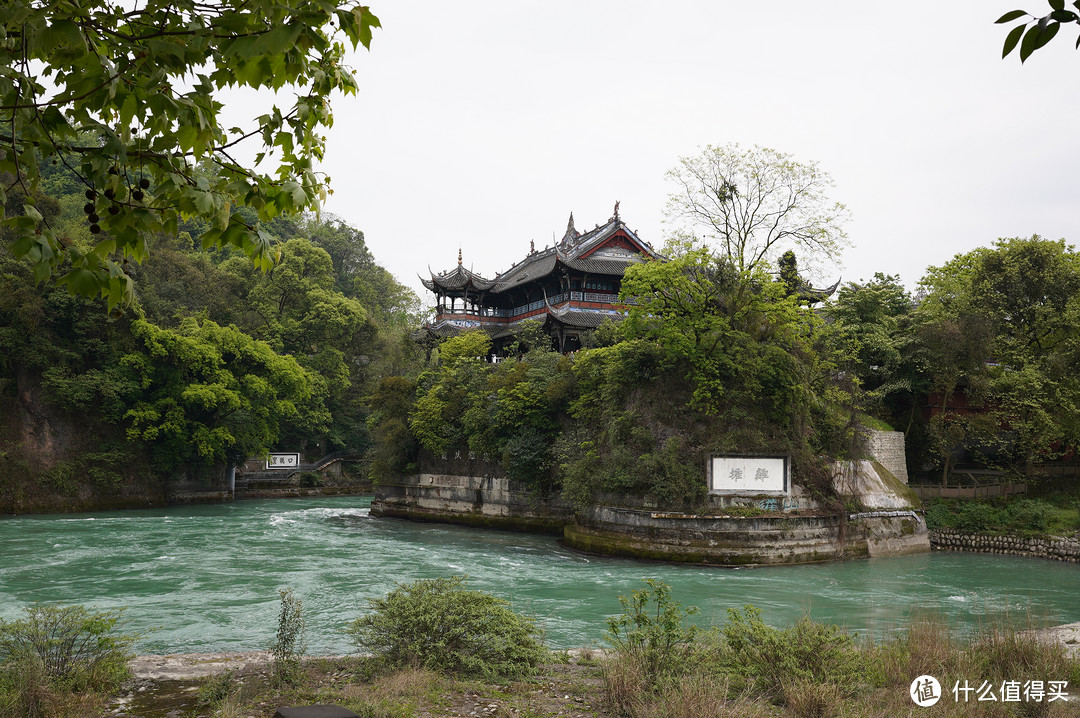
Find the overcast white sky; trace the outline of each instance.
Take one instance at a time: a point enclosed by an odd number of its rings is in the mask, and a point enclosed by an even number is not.
[[[325,208],[362,230],[377,260],[432,303],[415,275],[454,267],[460,246],[467,266],[490,277],[524,256],[532,239],[539,249],[562,235],[571,210],[580,230],[607,221],[617,199],[625,222],[658,249],[664,244],[663,207],[672,188],[663,176],[679,159],[708,144],[761,144],[819,164],[836,180],[832,195],[854,214],[847,230],[852,243],[832,277],[869,278],[877,271],[897,274],[912,288],[928,267],[1006,235],[1080,239],[1077,193],[1080,52],[1073,51],[1077,31],[1070,27],[1021,66],[1017,56],[999,59],[1007,28],[992,21],[1017,6],[1042,14],[1049,11],[1044,0],[869,2],[865,1],[615,1],[369,0],[382,25],[369,51],[353,55],[361,92],[337,100],[324,168],[335,192]]]

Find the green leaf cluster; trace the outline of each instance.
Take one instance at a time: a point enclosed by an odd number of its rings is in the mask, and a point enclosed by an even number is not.
[[[1033,463],[1056,457],[1064,446],[1080,442],[1080,426],[1076,419],[1080,406],[1080,346],[1074,329],[1080,319],[1080,255],[1063,241],[1051,241],[1036,237],[998,239],[993,246],[958,255],[942,267],[931,267],[923,283],[928,295],[919,307],[918,350],[914,358],[923,362],[930,387],[940,398],[940,409],[930,422],[930,433],[946,467],[942,477],[947,478],[949,455],[958,444],[974,447],[983,444],[983,462],[1030,472]],[[956,406],[952,398],[962,396],[968,406]]]
[[[850,695],[858,691],[858,678],[863,669],[863,661],[852,637],[837,625],[817,623],[805,616],[786,629],[773,628],[764,623],[760,609],[747,604],[743,609],[728,609],[728,620],[720,629],[728,650],[727,659],[729,669],[752,679],[759,690],[776,698],[785,697],[785,685],[837,683]]]
[[[906,420],[898,426],[906,429],[913,419],[912,411],[916,402],[916,394],[925,390],[926,384],[909,360],[914,348],[915,302],[896,276],[876,273],[871,281],[846,283],[833,299],[822,308],[820,313],[824,321],[821,343],[832,351],[835,363],[855,383],[862,409],[887,422]]]
[[[671,598],[669,585],[655,579],[643,579],[647,587],[631,593],[630,597],[618,596],[623,613],[608,617],[607,637],[619,659],[632,661],[643,670],[645,675],[654,681],[670,675],[678,675],[685,671],[688,658],[694,654],[697,628],[694,624],[684,625],[686,619],[698,613],[697,607],[685,607]]]
[[[782,282],[773,282],[763,272],[742,273],[731,261],[706,249],[696,249],[668,262],[647,262],[629,267],[622,283],[622,297],[633,300],[625,319],[625,336],[655,342],[662,348],[664,368],[685,367],[694,392],[689,406],[707,414],[715,414],[735,405],[763,408],[769,420],[779,424],[792,422],[807,398],[801,394],[798,360],[809,355],[810,338],[815,330],[813,314],[800,312],[795,298],[788,295]]]
[[[199,216],[207,226],[200,239],[204,247],[234,247],[267,269],[273,264],[272,238],[262,225],[277,217],[315,208],[327,193],[326,181],[315,169],[324,152],[323,128],[332,125],[329,97],[335,92],[356,93],[356,80],[344,61],[347,46],[369,45],[379,21],[366,6],[295,0],[254,0],[209,4],[188,0],[173,0],[136,6],[112,0],[76,1],[12,0],[6,3],[0,29],[0,203],[5,208],[0,223],[18,236],[11,249],[31,263],[36,281],[60,272],[59,281],[77,294],[105,297],[110,307],[133,302],[135,290],[126,260],[145,261],[148,237],[158,233],[175,235],[184,219]],[[86,194],[91,242],[79,246],[36,207],[44,166],[62,162]],[[292,96],[291,106],[272,106],[245,127],[226,127],[222,91],[235,88],[269,89],[278,97]],[[261,144],[255,164],[270,160],[277,168],[265,174],[235,160],[232,148],[248,139]],[[7,210],[6,193],[18,188],[26,199],[18,212]]]
[[[705,468],[710,452],[773,452],[792,455],[809,482],[818,454],[838,455],[845,447],[832,439],[837,405],[847,398],[835,377],[832,352],[820,346],[821,321],[786,291],[786,286],[761,272],[741,274],[731,261],[706,249],[690,249],[669,262],[647,262],[630,267],[623,279],[622,296],[629,306],[618,343],[579,353],[573,365],[579,392],[570,409],[574,424],[560,444],[560,468],[565,496],[581,509],[603,496],[605,501],[644,501],[646,505],[693,510],[706,501]]]
[[[1052,12],[1040,18],[1033,16],[1025,10],[1014,10],[1006,13],[997,20],[997,24],[1007,23],[1025,17],[1032,17],[1031,21],[1026,21],[1016,26],[1008,33],[1004,42],[1002,58],[1006,57],[1019,46],[1019,56],[1023,64],[1034,52],[1047,44],[1055,37],[1063,23],[1073,23],[1080,24],[1080,15],[1073,11],[1065,9],[1065,0],[1048,0]],[[1070,3],[1080,11],[1080,1]],[[1080,36],[1076,43],[1076,48],[1080,48]]]
[[[563,429],[559,419],[566,411],[575,388],[569,360],[550,350],[550,341],[540,337],[539,327],[525,326],[522,333],[534,336],[528,341],[534,348],[517,357],[494,363],[485,361],[491,348],[488,335],[479,331],[467,332],[444,341],[439,347],[441,367],[420,377],[416,401],[409,415],[409,426],[421,446],[437,456],[465,449],[501,465],[510,478],[523,482],[532,489],[544,493],[552,487],[554,460],[552,445]]]
[[[123,625],[122,610],[94,611],[81,606],[65,606],[50,604],[33,604],[25,608],[26,618],[10,621],[0,619],[0,670],[6,671],[26,662],[37,664],[51,681],[69,690],[80,690],[88,688],[115,688],[130,672],[126,664],[134,655],[130,650],[137,637],[119,632]]]
[[[150,442],[159,466],[176,468],[187,462],[237,464],[274,446],[280,423],[302,419],[326,427],[331,417],[313,396],[313,377],[291,357],[277,355],[266,342],[258,341],[233,326],[223,327],[209,320],[187,319],[176,329],[165,329],[140,319],[131,323],[131,330],[141,350],[127,355],[121,360],[137,377],[144,394],[127,413],[129,438]]]
[[[419,443],[409,427],[409,416],[416,396],[416,382],[405,377],[391,376],[381,379],[370,399],[370,413],[367,420],[368,429],[372,437],[372,446],[369,452],[369,473],[374,483],[398,477],[415,470]]]
[[[391,666],[416,666],[453,675],[493,680],[512,679],[530,675],[548,655],[541,642],[541,633],[534,620],[514,612],[507,601],[485,593],[465,588],[465,577],[420,580],[407,584],[400,584],[386,596],[368,601],[370,613],[353,621],[347,630],[355,642],[358,650],[371,652]]]

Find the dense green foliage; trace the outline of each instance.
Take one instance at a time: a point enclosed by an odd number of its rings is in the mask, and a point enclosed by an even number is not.
[[[748,604],[741,610],[728,608],[728,620],[720,630],[728,652],[725,658],[730,670],[746,675],[753,680],[758,690],[778,698],[783,697],[785,685],[837,682],[846,685],[848,694],[854,694],[861,665],[853,638],[838,626],[817,623],[805,616],[786,629],[776,629],[765,624],[760,609]]]
[[[120,610],[94,611],[83,607],[36,604],[26,607],[26,618],[13,621],[0,620],[0,715],[17,715],[29,718],[65,715],[69,709],[73,715],[94,705],[96,695],[115,691],[130,673],[127,662],[134,655],[130,650],[136,637],[119,632],[123,624]],[[78,697],[85,694],[86,703],[81,702]]]
[[[146,244],[152,255],[132,270],[139,288],[128,311],[109,314],[103,301],[74,295],[52,285],[37,285],[30,263],[0,252],[0,399],[22,402],[34,411],[75,419],[95,436],[94,446],[69,446],[72,456],[39,457],[13,440],[5,457],[26,468],[26,476],[64,496],[89,483],[98,492],[117,492],[125,474],[164,477],[204,475],[207,469],[241,461],[276,447],[305,447],[317,454],[345,448],[362,450],[370,445],[367,400],[381,376],[415,372],[416,348],[407,337],[419,300],[375,263],[360,232],[331,217],[302,217],[269,224],[277,263],[265,274],[233,251],[196,251],[208,226],[196,220],[183,225],[178,236],[151,235]],[[40,200],[54,223],[61,227],[78,219],[82,200],[74,193]],[[50,165],[42,174],[50,189],[65,189],[65,170]],[[0,242],[8,250],[18,236],[4,229]]]
[[[506,601],[485,593],[465,588],[463,576],[418,581],[400,585],[386,596],[369,602],[370,613],[355,620],[347,630],[361,651],[370,651],[392,666],[414,666],[442,672],[488,679],[514,678],[530,674],[548,655],[540,641],[540,631],[533,620],[514,612]]]
[[[13,0],[6,2],[0,30],[0,106],[4,110],[0,141],[0,189],[0,224],[15,235],[10,250],[29,261],[36,281],[61,272],[60,282],[83,296],[106,296],[110,307],[135,299],[128,258],[141,262],[149,256],[148,239],[158,233],[175,236],[184,220],[197,216],[203,223],[202,246],[239,248],[267,270],[275,263],[274,237],[263,225],[279,216],[316,208],[327,192],[325,179],[315,168],[325,149],[322,129],[332,124],[329,99],[334,92],[355,93],[353,72],[344,64],[345,44],[369,46],[378,20],[364,5],[271,0],[212,3],[178,0],[133,6],[111,0],[88,2]],[[83,236],[69,236],[37,207],[39,194],[51,192],[42,176],[53,163],[67,167],[64,194],[77,194],[88,199]],[[246,127],[225,127],[225,90],[233,87],[275,90],[275,102],[292,97],[292,107],[270,106]],[[255,165],[270,158],[276,169],[266,175],[234,160],[234,146],[251,137],[261,143]],[[5,192],[18,188],[22,197],[14,211],[5,200]]]
[[[945,481],[958,461],[1031,476],[1034,465],[1057,459],[1080,439],[1077,411],[1080,406],[1080,350],[1075,331],[1080,309],[1080,257],[1070,245],[1035,237],[998,239],[993,245],[959,255],[939,267],[931,267],[922,281],[918,302],[905,291],[896,277],[878,275],[867,283],[848,283],[822,312],[827,324],[827,341],[839,351],[840,365],[856,384],[858,402],[865,411],[906,433],[911,471],[934,466]]]
[[[818,455],[842,456],[858,450],[842,409],[847,390],[835,375],[832,350],[819,342],[820,322],[814,314],[801,308],[784,286],[761,273],[741,274],[729,260],[699,248],[667,262],[642,263],[629,268],[622,283],[623,297],[635,300],[619,330],[619,342],[579,355],[573,366],[579,392],[570,409],[577,426],[563,440],[563,486],[568,497],[581,508],[599,494],[639,496],[668,508],[697,508],[708,490],[702,478],[709,453],[764,452],[792,456],[805,486],[822,492],[827,484]]]
[[[648,587],[631,593],[631,597],[619,596],[622,613],[608,617],[608,639],[614,651],[621,659],[635,662],[647,675],[656,679],[682,671],[693,653],[697,629],[693,624],[683,626],[684,620],[698,612],[696,607],[683,608],[681,604],[671,599],[669,585],[653,579],[644,579]]]
[[[161,328],[140,319],[131,322],[131,332],[143,351],[125,355],[120,361],[134,373],[143,392],[126,414],[129,438],[148,441],[158,466],[166,470],[191,462],[237,464],[275,444],[282,424],[303,420],[313,431],[325,431],[331,417],[313,397],[312,374],[303,370],[292,357],[275,354],[267,344],[253,339],[233,326],[223,328],[211,321],[188,318],[175,330]]]
[[[931,529],[945,528],[977,533],[1000,533],[1013,536],[1066,536],[1080,532],[1080,499],[1075,494],[1059,493],[1044,497],[979,500],[925,499],[927,527]]]
[[[419,376],[415,405],[409,411],[409,425],[419,444],[433,454],[440,455],[464,449],[501,466],[510,478],[521,481],[534,490],[545,493],[551,488],[555,463],[553,452],[554,441],[562,429],[559,419],[565,412],[572,396],[574,382],[570,361],[550,349],[550,342],[537,326],[526,326],[521,334],[520,345],[533,347],[512,359],[492,364],[485,361],[490,348],[490,339],[482,332],[468,332],[444,341],[440,347],[440,366]]]

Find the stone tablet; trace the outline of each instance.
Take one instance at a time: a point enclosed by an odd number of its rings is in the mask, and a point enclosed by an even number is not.
[[[709,488],[711,493],[739,494],[746,495],[771,494],[788,494],[790,490],[788,471],[788,458],[783,456],[714,456],[710,457],[709,474]]]

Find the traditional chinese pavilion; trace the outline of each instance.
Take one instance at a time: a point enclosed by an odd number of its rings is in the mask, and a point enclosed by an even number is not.
[[[534,247],[524,259],[490,280],[464,268],[460,249],[457,268],[422,279],[425,286],[437,296],[435,319],[426,328],[436,336],[450,336],[469,329],[480,328],[490,333],[496,351],[510,343],[524,320],[540,320],[559,351],[568,352],[580,348],[583,334],[598,327],[605,319],[620,317],[618,298],[622,276],[630,264],[660,257],[649,244],[640,239],[620,218],[616,202],[614,215],[603,225],[583,233],[576,230],[572,212],[564,237],[553,246],[537,252]]]

